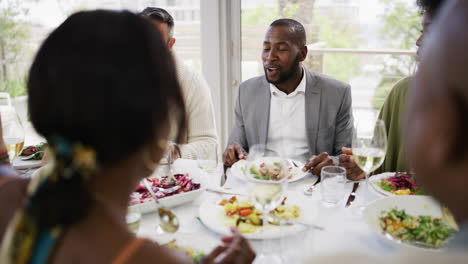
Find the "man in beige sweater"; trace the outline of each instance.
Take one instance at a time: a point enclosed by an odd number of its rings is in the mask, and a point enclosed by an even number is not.
[[[172,146],[171,151],[174,159],[180,158],[193,159],[209,159],[215,153],[217,146],[217,137],[215,125],[214,113],[210,90],[206,82],[201,74],[188,66],[172,52],[176,62],[178,79],[182,88],[187,114],[189,124],[185,144],[177,145]],[[173,36],[174,24],[173,17],[165,10],[161,8],[147,7],[139,14],[149,19],[161,33],[164,40],[167,44],[168,49],[172,51],[176,40]]]

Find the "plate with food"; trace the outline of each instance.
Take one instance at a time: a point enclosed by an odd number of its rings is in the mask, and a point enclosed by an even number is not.
[[[13,168],[18,169],[26,169],[39,167],[42,165],[42,161],[44,154],[45,149],[47,145],[46,143],[40,143],[40,144],[28,146],[22,149],[18,156],[14,158],[12,164]]]
[[[365,208],[364,214],[365,220],[372,230],[388,241],[408,247],[429,250],[437,250],[445,247],[456,231],[456,226],[451,222],[449,213],[434,200],[428,196],[418,195],[420,196],[396,196],[388,197],[375,201]]]
[[[298,233],[305,230],[307,226],[297,223],[308,223],[314,220],[317,214],[317,210],[314,206],[306,205],[301,197],[291,194],[284,198],[282,203],[267,215],[268,224],[263,228],[263,215],[262,211],[258,209],[248,200],[246,196],[230,196],[220,200],[207,200],[202,203],[199,209],[199,217],[203,224],[215,232],[224,235],[230,235],[230,228],[235,226],[247,239],[273,239]]]
[[[174,174],[174,178],[166,176],[146,179],[159,200],[160,205],[166,207],[171,207],[190,202],[197,198],[201,195],[204,189],[200,180],[191,177],[187,172],[183,174]],[[145,186],[145,184],[139,183],[130,197],[129,211],[143,213],[154,212],[156,209],[156,203],[148,190]]]
[[[424,195],[425,193],[423,189],[417,184],[416,185],[415,179],[413,174],[402,172],[398,172],[394,173],[384,173],[373,176],[369,178],[369,182],[376,192],[385,196],[402,195]]]
[[[161,245],[169,247],[190,258],[191,258],[194,263],[200,263],[201,259],[208,254],[220,244],[220,241],[209,236],[200,234],[183,233],[167,234],[158,234],[154,233],[149,235],[145,234],[146,237],[151,239],[157,242]]]
[[[268,180],[274,178],[282,177],[283,170],[282,166],[286,166],[286,173],[288,178],[288,182],[292,182],[299,181],[307,175],[307,172],[303,172],[302,169],[305,165],[303,163],[295,160],[286,160],[285,162],[281,158],[273,157],[264,157],[251,162],[245,160],[241,160],[232,165],[231,171],[234,175],[243,180],[245,180],[249,177],[262,180]]]

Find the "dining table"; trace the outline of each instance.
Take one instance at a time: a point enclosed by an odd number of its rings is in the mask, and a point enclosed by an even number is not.
[[[361,203],[366,189],[363,184],[357,189],[354,203],[348,207],[344,207],[353,188],[353,182],[347,182],[342,200],[334,206],[325,205],[321,201],[320,182],[310,196],[303,193],[304,189],[317,181],[317,176],[309,175],[300,180],[289,184],[285,195],[292,194],[301,197],[301,205],[315,207],[313,222],[316,227],[307,227],[304,231],[291,235],[267,241],[268,247],[262,246],[262,240],[251,239],[250,242],[257,253],[266,250],[265,254],[276,254],[282,258],[285,263],[302,263],[304,259],[327,255],[342,254],[356,254],[375,257],[380,257],[392,254],[402,249],[385,241],[374,232],[364,220],[363,215],[359,215],[355,204]],[[177,233],[185,234],[189,236],[198,237],[198,243],[205,243],[217,241],[221,244],[222,235],[214,232],[203,224],[199,217],[199,207],[203,202],[208,200],[215,203],[224,197],[229,197],[229,195],[209,191],[205,191],[197,198],[190,202],[171,208],[178,217],[180,222],[180,227]],[[196,160],[178,159],[173,166],[176,171],[202,174],[204,187],[220,191],[245,193],[245,182],[230,173],[230,169],[226,170],[227,181],[221,186],[221,178],[225,174],[221,163],[216,169],[208,173],[199,168]],[[137,232],[138,236],[155,238],[159,235],[166,235],[158,227],[158,217],[153,211],[142,216],[140,226]],[[368,190],[367,201],[370,202],[383,197],[374,191]]]

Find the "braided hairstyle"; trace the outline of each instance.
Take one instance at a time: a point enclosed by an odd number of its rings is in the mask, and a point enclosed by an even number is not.
[[[94,150],[96,164],[100,167],[112,167],[143,147],[167,136],[166,129],[176,123],[180,132],[186,128],[185,111],[181,90],[176,78],[174,61],[158,31],[145,19],[127,11],[113,11],[97,10],[75,13],[49,35],[38,51],[29,73],[28,85],[30,118],[35,129],[48,140],[55,157],[55,165],[52,172],[55,180],[46,180],[29,199],[27,210],[41,229],[57,226],[66,227],[85,217],[92,203],[92,199],[86,187],[89,171],[76,166],[74,148],[76,142]],[[183,131],[175,135],[178,143],[183,137]]]

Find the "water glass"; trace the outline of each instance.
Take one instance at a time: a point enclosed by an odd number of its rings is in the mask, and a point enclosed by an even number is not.
[[[199,168],[204,171],[210,173],[214,172],[217,170],[219,162],[218,150],[218,146],[215,142],[214,144],[213,142],[214,148],[206,149],[200,149],[197,154],[197,163]]]
[[[321,171],[321,181],[320,186],[322,198],[322,203],[329,205],[335,205],[339,203],[339,202],[344,196],[346,180],[346,169],[338,166],[324,166]]]

